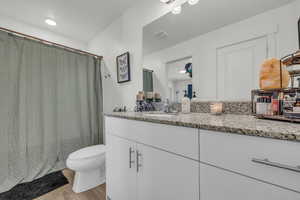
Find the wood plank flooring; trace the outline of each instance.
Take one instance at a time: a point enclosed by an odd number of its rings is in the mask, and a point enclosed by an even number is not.
[[[35,200],[105,200],[106,194],[106,185],[104,184],[88,191],[81,193],[77,194],[72,191],[72,186],[74,174],[74,172],[68,169],[65,169],[64,171],[63,169],[63,173],[70,183],[57,189],[38,198],[34,199]]]

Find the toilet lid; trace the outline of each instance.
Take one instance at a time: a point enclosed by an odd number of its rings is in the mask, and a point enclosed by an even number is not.
[[[69,159],[81,159],[88,158],[101,155],[101,154],[105,153],[105,145],[94,145],[96,146],[92,146],[84,148],[74,152],[69,155]]]

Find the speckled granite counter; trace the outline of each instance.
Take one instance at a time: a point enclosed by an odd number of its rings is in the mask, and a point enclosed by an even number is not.
[[[218,116],[206,113],[200,113],[182,114],[171,116],[152,116],[142,113],[126,112],[128,113],[106,113],[105,116],[115,117],[148,122],[179,126],[189,127],[222,132],[233,133],[244,135],[255,136],[278,139],[285,140],[300,142],[300,124],[289,123],[285,122],[257,119],[250,115],[240,115],[226,114]]]

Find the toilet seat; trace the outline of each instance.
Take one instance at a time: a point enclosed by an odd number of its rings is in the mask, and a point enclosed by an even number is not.
[[[94,145],[96,146],[92,146],[84,148],[74,152],[69,155],[68,159],[72,160],[87,159],[92,158],[98,156],[102,154],[105,154],[105,149],[106,151],[105,145]]]

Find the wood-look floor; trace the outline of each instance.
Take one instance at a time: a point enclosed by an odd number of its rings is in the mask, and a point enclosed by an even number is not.
[[[63,173],[68,180],[69,184],[63,186],[34,200],[105,200],[106,192],[106,185],[104,184],[88,191],[81,193],[77,194],[72,191],[72,186],[74,174],[74,172],[68,169],[66,169],[62,171],[64,172]]]

